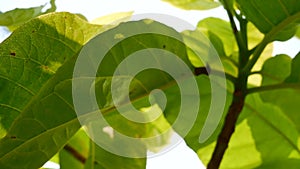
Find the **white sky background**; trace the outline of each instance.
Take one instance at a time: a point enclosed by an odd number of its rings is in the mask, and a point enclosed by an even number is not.
[[[188,11],[179,9],[159,0],[75,0],[56,0],[57,7],[57,11],[66,11],[74,13],[81,13],[90,20],[92,20],[101,16],[117,12],[135,11],[134,14],[153,13],[166,14],[180,18],[196,26],[198,21],[209,16],[219,17],[228,21],[226,13],[222,8],[219,8],[207,11]],[[197,156],[197,155],[182,142],[175,148],[170,151],[159,156],[148,159],[147,164],[147,169],[164,169],[168,168],[175,169],[181,169],[185,168],[194,169],[199,169],[204,168]],[[16,8],[16,7],[23,8],[36,6],[44,4],[51,0],[37,0],[33,1],[29,0],[0,0],[0,11],[3,12]],[[287,42],[275,43],[274,50],[275,48],[274,54],[283,53],[289,54],[291,56],[295,56],[298,51],[299,53],[300,43],[299,39],[294,38]],[[0,30],[0,40],[7,36],[6,32]]]

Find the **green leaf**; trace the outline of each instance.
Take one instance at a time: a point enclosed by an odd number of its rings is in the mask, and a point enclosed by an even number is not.
[[[101,32],[104,28],[100,26],[91,26],[77,16],[63,13],[48,15],[32,21],[17,30],[11,37],[1,44],[3,48],[3,64],[1,68],[2,76],[6,77],[0,82],[14,87],[26,86],[26,89],[31,89],[34,97],[27,96],[13,103],[7,102],[10,107],[17,107],[21,113],[17,119],[11,118],[6,118],[14,122],[7,134],[0,142],[0,165],[8,169],[13,168],[37,168],[48,160],[61,149],[80,127],[73,105],[72,94],[72,82],[73,68],[77,58],[76,54],[83,43],[90,39],[95,33]],[[150,20],[122,24],[116,28],[100,34],[97,45],[102,46],[107,45],[107,38],[118,40],[123,39],[108,52],[97,73],[97,81],[101,86],[96,88],[98,104],[106,118],[116,130],[131,137],[149,136],[153,133],[160,135],[157,131],[164,128],[154,127],[167,122],[158,120],[156,124],[150,123],[150,125],[136,124],[123,117],[116,111],[116,107],[112,104],[110,87],[111,79],[116,68],[124,58],[139,50],[151,48],[156,48],[166,50],[158,54],[148,52],[147,55],[164,58],[170,51],[181,58],[189,68],[193,68],[187,58],[184,44],[178,40],[182,37],[178,32],[157,22]],[[132,90],[130,97],[133,101],[133,105],[138,109],[149,107],[149,91],[158,88],[162,89],[167,88],[175,82],[173,78],[161,71],[149,69],[141,72],[134,78],[140,83],[131,83]],[[40,73],[30,79],[23,79],[26,83],[12,83],[32,74],[27,73],[25,77],[22,69],[18,69],[11,72],[9,63],[14,63],[16,68],[22,68],[23,62],[9,62],[11,58],[17,60],[21,58],[28,58],[29,65],[25,70],[33,70]],[[128,38],[122,39],[137,28],[152,32],[156,30],[157,34],[139,34]],[[163,144],[152,142],[139,142],[141,146],[157,148],[164,144],[166,138],[161,138]],[[89,121],[95,119],[92,113],[79,116],[79,118]],[[105,152],[101,152],[96,159],[106,165]],[[119,90],[124,90],[124,76],[120,76]],[[14,47],[15,39],[29,46]],[[0,100],[5,103],[13,94],[6,93],[6,97]],[[91,58],[85,57],[83,63],[90,63]],[[122,93],[118,99],[119,103],[124,103]],[[137,165],[142,166],[146,162],[137,160]],[[36,81],[41,75],[47,76],[41,81]],[[134,153],[146,153],[144,149],[140,149]],[[160,33],[170,35],[179,39],[171,38]],[[13,92],[4,88],[1,92]],[[112,141],[121,145],[120,141],[112,139]],[[108,144],[107,139],[99,139],[103,142]],[[170,93],[169,97],[173,98],[177,97]],[[84,77],[80,80],[84,81],[89,77]],[[26,84],[32,81],[38,84]],[[29,92],[23,88],[19,91]],[[35,65],[39,63],[45,63],[45,65]],[[130,150],[134,150],[129,146],[125,146]],[[117,156],[111,161],[106,161],[113,163]],[[135,164],[135,160],[127,159]],[[122,164],[123,157],[118,162]],[[38,37],[26,38],[34,35]],[[175,68],[180,71],[180,66]],[[20,159],[16,164],[15,159]],[[87,92],[88,98],[91,93]],[[59,51],[54,53],[48,51]],[[52,58],[54,63],[50,62]]]
[[[257,0],[236,0],[243,13],[249,21],[250,21],[263,33],[267,35],[268,41],[280,40],[282,41],[287,40],[295,34],[296,28],[300,21],[300,1],[296,0],[289,0],[279,1],[275,3],[273,0],[263,0],[265,1]]]
[[[42,11],[43,9],[46,5],[41,5],[41,6],[24,9],[22,8],[17,8],[13,10],[4,13],[0,13],[0,25],[3,26],[7,26],[11,32],[12,31],[13,31],[18,27],[24,23],[36,17],[50,12],[54,12],[56,9],[55,0],[52,0],[50,1],[51,7],[45,12]]]
[[[173,129],[184,138],[188,146],[194,150],[195,152],[199,149],[208,145],[217,139],[218,134],[221,130],[226,112],[230,103],[232,99],[232,94],[231,94],[233,87],[230,83],[227,83],[228,90],[229,90],[227,94],[226,101],[224,109],[220,109],[224,105],[218,104],[220,105],[214,105],[215,110],[213,111],[218,111],[218,113],[222,113],[222,116],[215,131],[211,135],[208,140],[203,143],[199,143],[200,134],[206,134],[200,132],[203,132],[204,125],[206,122],[208,126],[213,127],[216,122],[217,116],[214,116],[213,120],[208,121],[208,116],[211,110],[212,103],[212,96],[211,87],[212,83],[209,78],[204,75],[199,75],[201,76],[196,77],[197,82],[200,87],[199,90],[200,97],[200,101],[201,105],[199,110],[198,115],[195,119],[188,114],[184,114],[183,117],[185,120]],[[173,112],[179,112],[179,108],[175,106],[167,106],[164,113],[167,119],[172,123],[177,119],[178,113]],[[176,96],[180,97],[176,88],[171,88],[164,92],[167,94],[171,93]],[[184,133],[184,129],[180,126],[189,126],[192,121],[196,120],[195,121],[192,127],[186,135]],[[175,97],[170,100],[174,105],[180,104],[180,100]],[[226,90],[223,87],[223,86],[219,86],[217,90],[222,91]],[[186,112],[191,112],[191,110],[187,108]]]
[[[229,146],[223,159],[221,165],[221,169],[232,168],[230,169],[247,168],[287,168],[297,168],[300,161],[300,155],[299,134],[293,122],[276,106],[272,104],[264,103],[260,99],[258,94],[254,94],[247,96],[246,104],[239,119],[239,123],[237,124],[236,129],[230,141]],[[210,155],[215,147],[215,143],[213,143],[208,146],[198,150],[198,155],[206,165],[210,157]]]
[[[220,3],[214,0],[164,0],[162,1],[168,2],[177,7],[188,10],[206,10],[218,7],[219,5],[220,7]]]
[[[284,82],[284,78],[285,79],[290,75],[291,69],[291,63],[292,59],[288,56],[283,54],[279,55],[276,55],[276,56],[269,59],[265,62],[262,68],[261,73],[263,77],[262,84],[262,86],[267,85],[278,84]]]
[[[295,84],[300,86],[299,79],[297,78],[299,75],[299,55],[292,60],[289,56],[285,55],[279,55],[266,61],[260,74],[263,75],[262,86],[273,85],[277,84],[282,86],[290,84]],[[299,123],[300,117],[298,112],[299,110],[300,95],[299,94],[300,90],[291,89],[287,88],[281,88],[281,89],[265,91],[260,93],[263,101],[273,104],[281,108],[281,109],[294,123],[297,127],[297,128],[300,133],[300,127]]]
[[[203,20],[202,20],[198,23],[197,28],[201,30],[204,33],[209,36],[210,39],[217,49],[224,49],[224,52],[219,50],[219,54],[225,53],[225,56],[230,56],[236,49],[237,51],[237,44],[236,44],[232,29],[231,28],[230,23],[221,19],[217,18],[207,18]],[[222,47],[217,47],[220,45],[215,45],[216,43],[213,37],[212,39],[211,37],[213,35],[217,36],[222,43]]]
[[[58,83],[62,80],[71,75],[66,72],[56,75],[60,78],[52,78],[51,82],[46,82],[53,76],[60,65],[62,65],[79,51],[82,45],[94,35],[104,29],[100,26],[92,26],[74,15],[66,13],[56,13],[47,15],[31,21],[18,29],[7,39],[0,45],[1,51],[1,67],[0,71],[1,77],[1,95],[0,102],[2,131],[1,135],[4,136],[7,129],[10,128],[8,134],[0,142],[1,151],[0,164],[6,168],[37,168],[52,157],[80,127],[77,121],[69,124],[69,128],[62,126],[58,128],[54,131],[49,129],[56,125],[58,126],[71,117],[76,118],[75,114],[69,113],[74,111],[69,108],[67,102],[60,102],[60,98],[54,94],[50,94],[51,90],[55,88],[54,84]],[[14,157],[21,160],[16,163]],[[21,113],[17,121],[14,119]],[[45,100],[38,100],[46,96]],[[57,111],[56,107],[60,107],[60,111]],[[15,121],[14,125],[10,127],[13,121]],[[56,115],[51,112],[59,113]],[[30,159],[37,159],[33,161]]]
[[[42,14],[43,13],[42,10],[45,6],[45,5],[42,6],[29,8],[27,9],[21,9],[17,8],[13,10],[3,13],[0,14],[0,25],[3,26],[8,26],[11,31],[15,29],[19,26],[25,22],[38,16]]]
[[[0,110],[1,124],[6,131],[18,114],[23,111],[23,110],[33,96],[37,95],[39,91],[49,78],[53,76],[58,68],[79,51],[82,45],[94,35],[102,30],[102,26],[93,26],[85,22],[76,16],[66,13],[59,13],[44,16],[38,19],[35,19],[14,32],[8,39],[1,44],[0,49],[1,62],[0,63],[0,84],[1,88],[0,103]]]
[[[298,25],[296,33],[296,37],[300,38],[300,26]]]
[[[111,14],[97,18],[91,21],[92,24],[107,25],[118,25],[119,23],[129,21],[133,13],[133,11],[129,11],[131,12],[119,12]]]
[[[300,73],[299,75],[300,70],[299,65],[300,67],[300,51],[295,57],[294,59],[293,57],[291,68],[291,75],[290,73],[289,77],[286,78],[285,82],[290,83],[296,83],[298,82],[299,84],[300,80]]]
[[[218,18],[207,18],[198,22],[197,30],[193,31],[185,31],[182,33],[184,37],[185,41],[193,50],[198,52],[200,56],[208,56],[213,54],[215,49],[223,64],[224,68],[227,73],[232,75],[236,77],[238,72],[238,48],[229,22],[222,20]],[[248,22],[247,29],[247,35],[249,48],[253,48],[260,43],[264,36],[262,33],[260,33],[254,25]],[[273,46],[272,44],[269,44],[263,52],[261,56],[252,70],[253,71],[259,71],[261,68],[264,61],[272,56]],[[189,52],[189,57],[194,66],[198,67],[205,66],[199,59],[199,57],[191,52]],[[262,77],[252,76],[248,79],[250,83],[259,85]],[[201,33],[207,36],[207,38],[202,36],[201,37]],[[208,59],[203,61],[206,63]],[[213,45],[214,49],[211,49]],[[211,60],[207,63],[211,63]]]

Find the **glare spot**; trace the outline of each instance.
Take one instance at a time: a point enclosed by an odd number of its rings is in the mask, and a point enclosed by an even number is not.
[[[107,134],[108,134],[111,139],[115,138],[114,137],[114,129],[112,127],[108,126],[104,127],[103,127],[102,131]]]

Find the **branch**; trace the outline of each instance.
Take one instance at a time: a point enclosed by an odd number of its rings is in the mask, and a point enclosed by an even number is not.
[[[65,150],[69,153],[76,159],[82,163],[85,164],[86,160],[87,159],[76,150],[72,147],[69,145],[65,145],[64,147],[64,151]]]
[[[211,73],[211,75],[214,75],[222,77],[223,75],[224,74],[227,80],[229,80],[233,83],[235,83],[237,79],[236,77],[228,73],[216,70],[212,70]]]
[[[270,90],[283,89],[300,89],[300,83],[284,83],[280,84],[276,84],[274,85],[263,86],[251,88],[248,89],[246,93],[249,94],[257,92],[270,91]]]
[[[236,122],[240,113],[241,112],[244,105],[245,96],[242,91],[238,89],[239,90],[235,90],[233,100],[230,106],[227,114],[225,120],[222,130],[218,138],[216,146],[211,159],[207,167],[207,169],[218,169],[220,165],[222,159],[225,152],[228,147],[228,144],[233,133],[234,133],[235,127]]]
[[[215,75],[221,77],[223,77],[224,74],[226,78],[227,79],[234,83],[236,82],[237,78],[232,75],[222,71],[216,70],[212,70],[209,66],[208,64],[206,67],[195,67],[194,70],[194,74],[195,76],[204,75]]]

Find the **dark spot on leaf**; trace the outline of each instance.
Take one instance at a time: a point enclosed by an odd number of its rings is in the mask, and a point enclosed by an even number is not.
[[[35,30],[32,30],[32,33],[35,33]]]
[[[163,45],[164,50],[166,47],[166,45]]]
[[[9,138],[13,139],[16,139],[16,136],[12,136]]]
[[[10,55],[12,56],[16,56],[16,53],[15,52],[11,52]]]

